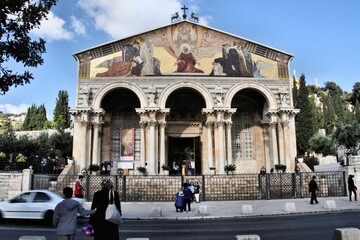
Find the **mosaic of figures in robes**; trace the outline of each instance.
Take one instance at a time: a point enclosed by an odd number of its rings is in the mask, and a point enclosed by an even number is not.
[[[145,76],[176,75],[196,75],[213,76],[236,77],[257,77],[255,78],[267,77],[278,78],[277,62],[262,56],[253,53],[255,44],[234,36],[193,24],[184,21],[184,23],[176,24],[127,39],[121,41],[121,50],[95,59],[91,59],[91,77]]]

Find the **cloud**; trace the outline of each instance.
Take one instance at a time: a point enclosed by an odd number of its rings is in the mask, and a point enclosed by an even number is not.
[[[66,29],[64,27],[66,22],[62,19],[54,15],[54,13],[50,11],[48,15],[48,19],[42,20],[40,24],[40,28],[32,29],[31,33],[37,36],[45,39],[50,41],[55,40],[71,40],[74,36],[74,34]]]
[[[94,19],[96,29],[104,31],[114,39],[118,39],[127,37],[156,28],[166,25],[171,24],[171,15],[178,11],[180,15],[182,15],[181,8],[181,4],[179,0],[163,0],[141,1],[136,1],[114,0],[110,1],[106,0],[79,0],[78,5],[87,15]],[[200,24],[207,25],[207,18],[200,18]],[[187,11],[188,16],[190,17],[191,12],[198,8],[194,5],[192,5],[193,8]]]
[[[18,106],[10,104],[0,104],[0,111],[4,113],[4,114],[8,113],[11,114],[15,114],[26,113],[30,105],[23,103],[19,105]]]
[[[74,16],[72,16],[70,17],[71,21],[71,27],[74,31],[74,33],[78,36],[85,36],[86,34],[86,29],[84,24],[78,19]]]

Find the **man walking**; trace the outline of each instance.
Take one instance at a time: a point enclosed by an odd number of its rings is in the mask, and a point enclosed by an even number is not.
[[[311,181],[309,183],[309,193],[311,193],[311,197],[310,204],[314,204],[314,200],[315,201],[317,205],[319,203],[316,196],[316,191],[319,191],[316,181],[315,182],[316,176],[313,176]]]

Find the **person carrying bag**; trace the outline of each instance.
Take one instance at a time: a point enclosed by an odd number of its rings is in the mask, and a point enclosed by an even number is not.
[[[94,193],[91,209],[96,209],[96,213],[90,216],[89,224],[93,225],[94,229],[94,240],[104,240],[102,239],[111,240],[119,240],[119,223],[114,223],[106,219],[107,211],[112,212],[116,214],[119,213],[120,217],[122,215],[119,194],[118,192],[113,190],[114,185],[110,178],[106,178],[101,182],[102,189]],[[114,209],[116,209],[117,213],[116,212]],[[114,208],[111,210],[109,209]]]

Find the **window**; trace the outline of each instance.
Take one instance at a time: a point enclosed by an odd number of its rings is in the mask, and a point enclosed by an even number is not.
[[[35,196],[33,202],[46,202],[50,201],[50,197],[46,194],[42,192],[37,192]]]
[[[237,159],[253,159],[253,118],[251,112],[238,112],[233,115],[232,139],[233,149],[233,156]]]

